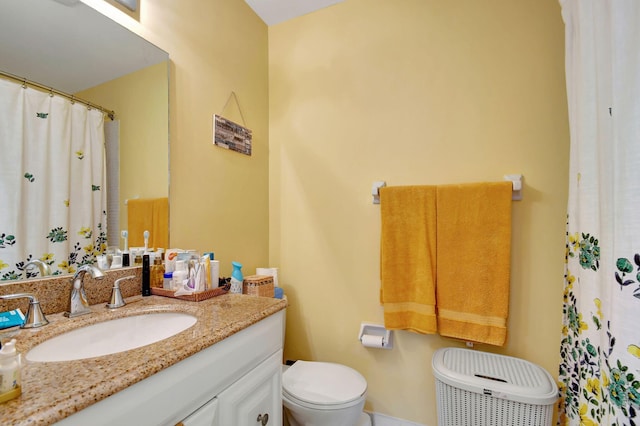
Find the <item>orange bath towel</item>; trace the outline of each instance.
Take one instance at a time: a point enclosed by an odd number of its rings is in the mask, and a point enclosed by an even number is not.
[[[503,346],[506,340],[509,299],[512,186],[511,182],[437,186],[437,289],[438,329],[441,335],[465,340]]]
[[[144,242],[143,234],[146,229],[150,232],[149,243],[149,248],[168,248],[169,240],[169,230],[168,197],[162,198],[134,199],[128,200],[127,205],[128,231],[129,247],[144,247]]]
[[[436,186],[404,186],[380,188],[381,208],[381,283],[380,300],[383,305],[385,327],[389,329],[409,330],[421,333],[435,333],[437,329],[435,310],[436,236]]]

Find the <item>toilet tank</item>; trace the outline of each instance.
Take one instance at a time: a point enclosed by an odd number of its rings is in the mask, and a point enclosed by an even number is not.
[[[521,359],[478,351],[459,348],[444,348],[436,351],[433,356],[432,365],[436,383],[438,426],[547,426],[551,425],[554,405],[558,397],[557,385],[547,371],[536,365]]]

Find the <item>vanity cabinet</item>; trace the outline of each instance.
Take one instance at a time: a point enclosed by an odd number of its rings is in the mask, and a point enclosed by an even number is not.
[[[281,370],[285,310],[282,310],[165,369],[60,421],[57,425],[117,425],[121,426],[162,425],[209,426],[282,425]]]
[[[225,425],[246,426],[282,425],[281,370],[282,353],[279,351],[231,386],[218,396],[219,406],[219,421],[217,425],[221,426]]]
[[[281,374],[281,368],[282,351],[278,351],[225,390],[219,395],[208,402],[175,426],[221,426],[225,425],[246,426],[282,425]]]

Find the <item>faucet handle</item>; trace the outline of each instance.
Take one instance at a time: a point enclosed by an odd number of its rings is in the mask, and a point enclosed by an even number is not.
[[[26,314],[24,323],[19,328],[35,328],[43,326],[49,323],[41,309],[39,302],[34,294],[28,293],[15,293],[17,294],[0,295],[0,299],[6,299],[29,298],[29,306]]]
[[[123,306],[126,304],[122,296],[121,291],[119,286],[121,281],[135,278],[135,275],[131,275],[129,276],[123,277],[116,280],[115,281],[113,286],[112,291],[110,302],[106,306],[107,308],[112,309],[118,308]]]

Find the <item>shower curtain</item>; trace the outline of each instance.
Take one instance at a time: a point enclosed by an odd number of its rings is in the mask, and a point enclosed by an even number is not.
[[[640,113],[640,2],[633,0],[560,0],[566,31],[566,71],[571,141],[565,282],[564,286],[563,325],[561,347],[559,424],[582,425],[640,425]]]
[[[0,281],[35,276],[39,269],[23,271],[27,262],[38,259],[51,266],[53,274],[73,273],[81,264],[94,263],[96,255],[104,251],[106,242],[106,209],[103,113],[62,97],[40,91],[12,81],[0,79]]]

